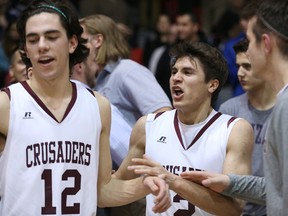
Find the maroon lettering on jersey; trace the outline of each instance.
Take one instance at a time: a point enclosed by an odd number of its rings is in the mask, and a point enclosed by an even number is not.
[[[26,159],[26,167],[28,168],[45,164],[64,163],[70,163],[79,164],[83,165],[88,166],[90,165],[91,157],[91,151],[92,147],[91,144],[86,144],[82,142],[72,141],[52,141],[48,142],[42,142],[33,144],[27,146],[25,151]]]

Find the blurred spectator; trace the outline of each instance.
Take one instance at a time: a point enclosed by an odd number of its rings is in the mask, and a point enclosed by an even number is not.
[[[7,85],[27,80],[28,77],[27,74],[26,66],[22,60],[20,53],[20,51],[17,46],[12,53],[11,57],[9,57],[10,61],[9,72],[9,77],[7,81]]]
[[[10,58],[18,46],[18,41],[19,39],[18,34],[16,30],[16,22],[19,16],[25,7],[25,1],[12,0],[10,1],[6,1],[6,4],[2,6],[1,23],[3,24],[2,29],[3,27],[3,31],[0,44],[0,73],[1,85],[0,87],[4,87],[7,83],[6,84],[6,79],[8,75],[9,66],[10,62]]]
[[[166,14],[160,14],[157,20],[156,27],[156,28],[152,34],[151,37],[148,37],[146,42],[144,46],[143,59],[143,64],[148,67],[151,56],[154,50],[159,47],[168,43],[169,36],[170,32],[171,21],[169,16]]]
[[[251,1],[245,0],[230,0],[230,7],[224,12],[215,28],[219,30],[218,32],[219,40],[218,45],[216,41],[214,45],[218,46],[220,50],[222,50],[224,56],[227,61],[228,65],[229,75],[227,83],[232,89],[232,97],[240,95],[245,92],[239,82],[237,75],[238,68],[236,64],[236,55],[234,51],[233,46],[240,41],[246,38],[245,30],[246,30],[242,24],[243,21],[246,20],[252,16],[248,10],[248,6]],[[245,16],[240,17],[241,12]],[[245,12],[247,9],[247,13]]]
[[[197,18],[194,13],[190,12],[182,12],[178,14],[176,18],[176,22],[178,30],[178,36],[180,41],[184,41],[201,42],[207,42],[207,39],[203,31],[201,31],[199,22]]]
[[[168,37],[167,39],[167,43],[155,49],[152,54],[150,59],[148,68],[153,72],[156,78],[156,79],[172,103],[172,100],[169,83],[171,73],[170,64],[170,57],[169,52],[172,45],[177,41],[178,37],[178,33],[176,24],[171,24]]]
[[[12,20],[14,21],[9,21],[7,28],[5,30],[3,38],[3,47],[5,54],[7,57],[11,56],[15,49],[16,48],[18,47],[19,37],[19,36],[16,29],[16,21]]]
[[[98,67],[96,75],[97,77],[95,90],[107,97],[124,115],[129,124],[133,126],[137,119],[145,114],[152,112],[164,111],[171,108],[171,104],[164,92],[159,85],[151,72],[143,66],[129,59],[129,51],[127,42],[117,27],[116,23],[109,17],[104,15],[93,15],[81,19],[80,23],[84,30],[83,37],[87,38],[92,41],[93,46],[95,53],[95,57]]]

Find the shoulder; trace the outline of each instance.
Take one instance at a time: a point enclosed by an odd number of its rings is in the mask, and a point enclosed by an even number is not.
[[[136,122],[133,128],[133,130],[139,130],[139,129],[141,130],[145,128],[146,121],[147,121],[150,116],[151,118],[150,114],[146,115],[145,115],[139,118]]]
[[[287,89],[277,97],[277,101],[275,107],[284,107],[288,105],[288,99],[287,101],[288,97],[288,89]]]
[[[128,70],[129,71],[133,71],[135,73],[141,72],[142,73],[143,71],[150,72],[150,70],[144,66],[135,61],[134,61],[130,59],[121,59],[120,62],[119,67],[122,68],[122,67]]]
[[[222,103],[220,107],[232,106],[236,106],[234,105],[244,102],[242,101],[247,101],[247,98],[245,92],[244,94],[231,98],[226,101]]]
[[[110,104],[109,100],[105,97],[101,95],[101,94],[96,91],[93,91],[95,97],[99,104],[100,105],[106,106],[110,106]]]
[[[103,123],[104,122],[111,121],[111,105],[108,99],[103,96],[97,92],[95,91],[93,91],[94,94],[98,104],[101,117]]]
[[[271,118],[272,122],[276,122],[278,125],[281,121],[282,122],[286,125],[287,120],[288,116],[288,109],[287,111],[288,103],[288,90],[284,90],[286,91],[282,93],[282,94],[277,97],[277,100],[272,112],[272,116]]]
[[[244,130],[253,131],[251,124],[245,119],[243,118],[237,118],[235,119],[235,123],[233,127],[234,128],[236,128],[238,130]]]
[[[254,137],[253,133],[253,129],[251,124],[246,120],[242,118],[237,118],[236,122],[235,120],[234,123],[235,124],[231,124],[230,129],[231,131],[229,135],[229,140],[233,142],[231,143],[242,143],[244,147],[251,144],[253,145],[253,137]],[[245,143],[247,144],[244,144]]]
[[[10,99],[7,93],[3,91],[1,91],[0,94],[0,133],[3,133],[1,134],[6,135],[8,130],[9,115],[10,109]]]
[[[246,104],[247,104],[247,99],[246,94],[242,94],[242,95],[231,98],[221,104],[219,108],[219,111],[222,112],[226,113],[228,110],[233,109],[233,110],[238,109],[242,106]],[[231,114],[232,116],[232,113],[228,113]]]
[[[145,115],[138,119],[133,128],[131,134],[130,143],[142,143],[138,141],[141,139],[143,139],[143,137],[144,137],[146,133],[145,131],[145,127],[146,123],[147,115]]]

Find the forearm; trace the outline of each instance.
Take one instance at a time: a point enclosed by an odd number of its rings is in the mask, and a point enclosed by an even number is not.
[[[230,181],[230,187],[223,191],[222,194],[235,198],[241,199],[247,201],[263,205],[267,204],[266,203],[265,178],[263,177],[252,176],[244,175],[234,175],[230,174],[229,176],[228,174]]]
[[[170,189],[174,191],[183,198],[190,202],[192,204],[212,214],[217,215],[230,215],[228,216],[236,215],[240,215],[242,210],[240,204],[235,200],[231,198],[215,192],[200,185],[190,181],[177,177],[175,180],[170,182],[169,185]]]
[[[146,196],[149,192],[148,188],[143,184],[143,177],[141,177],[134,179],[125,181],[114,178],[111,179],[109,183],[98,187],[98,206],[101,207],[108,207],[119,206],[127,204],[133,202]]]

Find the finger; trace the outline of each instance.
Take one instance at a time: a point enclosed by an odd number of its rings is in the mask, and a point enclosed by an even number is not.
[[[151,167],[144,165],[130,165],[126,168],[128,168],[128,170],[132,170],[145,169],[151,169]]]
[[[154,205],[152,209],[155,214],[157,213],[161,213],[166,211],[170,208],[171,204],[170,198],[169,201],[167,198],[165,202],[163,198],[163,202],[159,203]]]
[[[158,185],[156,185],[154,181],[148,180],[150,181],[146,180],[145,183],[145,185],[153,192],[151,193],[156,193],[159,189]]]
[[[137,174],[145,174],[154,176],[158,175],[162,172],[164,168],[160,167],[156,166],[158,167],[152,167],[144,165],[130,165],[129,167],[128,165],[128,170],[134,170],[134,173]]]
[[[155,213],[160,213],[166,211],[171,205],[171,201],[168,185],[165,186],[165,191],[161,192],[160,190],[159,194],[156,197],[154,201],[155,205],[152,209],[154,212]]]
[[[129,171],[130,170],[134,170],[134,173],[139,175],[143,175],[158,176],[159,173],[157,169],[154,169],[150,167],[146,166],[136,166],[138,167],[132,166],[128,166]]]
[[[161,166],[162,165],[150,159],[147,159],[149,158],[145,155],[143,155],[143,158],[132,158],[132,162],[136,164],[140,164],[153,167],[157,166]]]
[[[208,178],[209,176],[208,174],[201,171],[192,171],[188,172],[184,172],[180,174],[181,177],[188,180],[197,182],[201,182],[203,180]]]
[[[206,179],[201,182],[203,186],[208,187],[209,187],[213,186],[213,183],[216,184],[218,183],[212,180],[214,179]]]
[[[222,192],[224,190],[228,187],[229,187],[230,183],[229,177],[226,175],[220,175],[222,176],[213,177],[202,181],[202,185],[211,189],[217,192]]]

